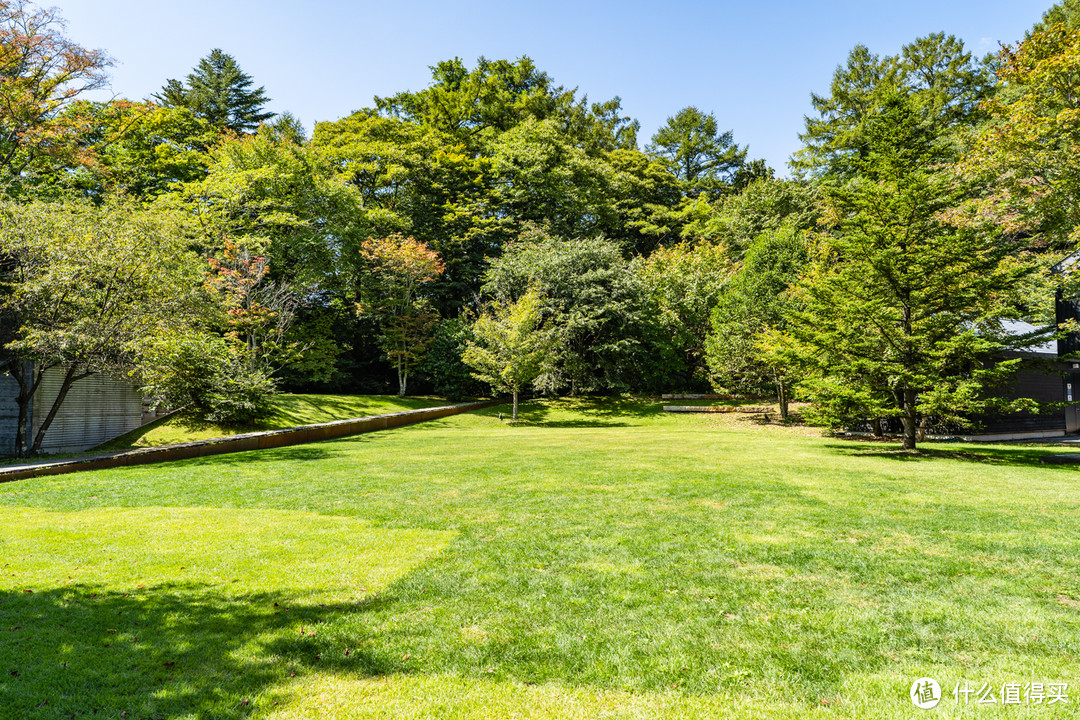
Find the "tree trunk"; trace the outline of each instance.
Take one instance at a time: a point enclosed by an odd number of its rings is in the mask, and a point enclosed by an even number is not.
[[[398,397],[404,398],[406,394],[407,381],[408,373],[399,367],[398,372],[399,386]]]
[[[15,440],[15,452],[18,457],[23,458],[28,456],[26,445],[27,426],[29,418],[30,404],[34,395],[26,377],[26,367],[20,363],[12,363],[10,373],[19,386],[19,392],[16,399],[18,410],[18,416]],[[31,366],[30,372],[32,381],[33,371]]]
[[[517,421],[518,417],[518,390],[514,388],[513,393],[513,400],[512,419]]]
[[[778,377],[776,379],[776,385],[779,409],[782,422],[786,424],[788,421],[788,402],[789,404],[787,389],[782,378]]]
[[[35,372],[32,362],[12,361],[9,365],[9,372],[16,381],[19,387],[19,393],[16,399],[18,410],[18,417],[15,441],[15,452],[18,457],[25,458],[30,456],[27,440],[31,409],[34,396],[40,384],[45,368]]]
[[[67,369],[59,391],[46,417],[39,428],[28,454],[32,456],[38,454],[46,433],[56,416],[70,388],[75,382],[88,376],[90,372],[77,373],[78,364],[72,363]]]
[[[903,449],[908,450],[916,450],[917,430],[916,413],[915,409],[916,393],[914,389],[908,388],[903,389],[903,398],[904,402],[902,419],[903,423]]]

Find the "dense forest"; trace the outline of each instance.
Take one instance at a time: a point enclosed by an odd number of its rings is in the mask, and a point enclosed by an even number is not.
[[[440,62],[426,88],[372,99],[368,107],[307,131],[292,115],[266,112],[270,94],[226,52],[215,48],[182,79],[162,78],[162,90],[149,100],[89,101],[85,94],[107,84],[108,55],[67,39],[59,14],[15,0],[0,0],[0,368],[15,377],[25,405],[47,368],[61,368],[68,386],[97,371],[132,378],[160,403],[189,406],[217,421],[243,422],[259,416],[276,390],[429,393],[455,398],[492,393],[603,393],[702,390],[777,395],[786,419],[789,399],[809,400],[818,419],[839,425],[856,418],[895,418],[912,448],[922,419],[958,423],[993,406],[1018,410],[991,392],[1016,366],[996,358],[1053,337],[1053,292],[1065,278],[1048,273],[1080,238],[1080,1],[1068,0],[1050,9],[1021,42],[981,59],[945,32],[914,39],[893,56],[857,45],[813,105],[787,180],[749,154],[713,112],[686,106],[645,142],[617,98],[595,103],[542,72],[529,58]],[[1001,319],[1026,319],[1045,329],[1019,336],[1006,331]]]

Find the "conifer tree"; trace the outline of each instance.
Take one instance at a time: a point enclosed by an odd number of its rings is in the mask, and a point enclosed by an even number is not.
[[[213,49],[187,77],[187,84],[175,79],[169,79],[155,98],[167,107],[188,107],[196,116],[206,120],[218,128],[231,130],[238,133],[251,133],[261,124],[276,114],[262,111],[269,99],[265,95],[265,87],[252,88],[253,79],[241,70],[233,57],[219,49]]]

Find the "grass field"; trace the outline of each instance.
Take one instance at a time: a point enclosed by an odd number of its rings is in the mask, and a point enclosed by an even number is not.
[[[942,444],[913,457],[886,444],[846,442],[730,416],[662,415],[655,402],[530,403],[516,425],[497,420],[498,408],[341,441],[175,463],[0,484],[0,718],[411,718],[1078,717],[1080,704],[1080,471],[1037,463],[1052,448]],[[1067,683],[1068,703],[1003,705],[1000,693],[1006,683]],[[923,675],[938,679],[946,696],[934,711],[916,710],[909,698],[910,685]],[[967,707],[951,696],[957,682],[972,688]],[[993,686],[998,703],[976,704],[982,685]]]

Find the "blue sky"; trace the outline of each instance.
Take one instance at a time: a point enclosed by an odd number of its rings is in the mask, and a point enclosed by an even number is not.
[[[528,55],[560,84],[577,88],[596,101],[620,95],[625,111],[642,122],[639,144],[643,146],[668,117],[689,104],[716,114],[722,128],[734,130],[735,140],[784,174],[787,159],[797,148],[811,92],[826,93],[834,70],[858,42],[881,54],[891,54],[915,38],[940,30],[958,36],[978,55],[1019,39],[1052,3],[1048,0],[913,0],[879,4],[857,0],[725,2],[612,2],[557,0],[539,3],[481,0],[450,2],[349,2],[345,0],[187,0],[182,3],[157,0],[56,0],[72,39],[88,47],[105,49],[117,62],[112,71],[112,94],[135,99],[149,97],[170,77],[181,78],[214,46],[230,52],[272,99],[270,110],[293,112],[311,129],[316,121],[335,120],[371,103],[372,96],[422,88],[429,82],[429,65],[457,55],[471,65],[477,57],[510,58]]]

